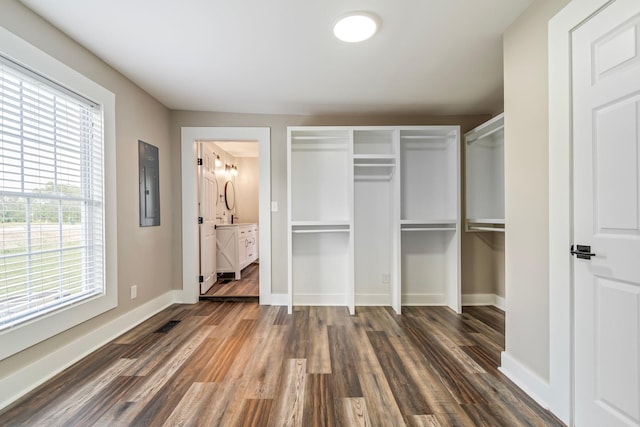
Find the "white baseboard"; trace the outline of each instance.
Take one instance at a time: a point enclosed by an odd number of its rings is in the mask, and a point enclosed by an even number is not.
[[[344,306],[348,305],[346,295],[342,294],[298,294],[294,296],[293,305],[306,306]]]
[[[489,305],[494,306],[504,311],[505,309],[505,298],[495,294],[462,294],[462,306],[476,306]]]
[[[45,355],[40,359],[9,375],[0,379],[0,409],[4,408],[16,400],[45,382],[94,351],[161,311],[172,304],[182,302],[182,290],[172,290],[138,307],[74,340],[65,346]]]
[[[387,294],[355,294],[355,302],[356,306],[391,306],[391,295]]]
[[[434,305],[436,306],[447,305],[446,296],[445,294],[421,294],[414,293],[410,294],[402,294],[401,296],[402,306],[423,306]]]
[[[501,365],[498,369],[527,394],[545,409],[549,409],[549,398],[551,395],[551,388],[549,384],[525,366],[511,356],[504,350],[501,354]]]
[[[289,298],[288,294],[271,294],[263,301],[261,298],[260,304],[264,305],[281,306],[287,306],[288,304]]]
[[[473,306],[490,305],[505,311],[505,299],[495,294],[462,294],[462,305]],[[331,305],[332,300],[335,305],[344,305],[344,295],[296,295],[296,300],[294,305]],[[445,296],[440,294],[403,294],[403,305],[409,306],[416,305],[446,305]],[[355,297],[355,304],[362,306],[384,306],[391,305],[390,300],[390,295],[386,294],[357,294]],[[288,304],[288,294],[271,294],[267,299],[261,300],[261,304],[268,305],[282,306]]]

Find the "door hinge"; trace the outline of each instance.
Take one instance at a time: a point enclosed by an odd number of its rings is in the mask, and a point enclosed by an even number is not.
[[[203,224],[203,217],[198,217],[198,224]]]
[[[197,158],[197,165],[200,166],[203,164],[203,159],[201,158]]]
[[[199,276],[199,283],[203,283],[204,281],[204,276],[200,275],[202,276]]]

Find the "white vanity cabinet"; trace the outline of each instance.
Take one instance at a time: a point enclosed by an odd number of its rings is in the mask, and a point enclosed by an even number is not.
[[[343,305],[353,314],[357,305],[389,305],[399,314],[402,305],[446,305],[460,312],[460,216],[459,155],[460,133],[458,126],[342,126],[338,127],[288,127],[288,292],[290,313],[293,305]]]
[[[258,259],[258,228],[257,224],[222,224],[216,225],[217,235],[217,273],[225,273],[234,272],[236,281],[241,279],[241,270]]]

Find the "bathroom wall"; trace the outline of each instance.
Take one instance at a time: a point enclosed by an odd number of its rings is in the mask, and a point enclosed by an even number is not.
[[[236,159],[239,173],[236,178],[236,191],[237,209],[236,213],[239,218],[239,222],[248,223],[259,223],[259,159],[256,157],[243,157]]]

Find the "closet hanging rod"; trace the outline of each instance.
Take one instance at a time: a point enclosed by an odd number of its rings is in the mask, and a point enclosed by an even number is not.
[[[449,135],[401,135],[400,139],[412,140],[423,139],[444,140],[451,138],[451,136]]]
[[[503,228],[482,227],[480,227],[470,226],[469,229],[469,231],[490,231],[501,232],[505,232],[505,229]]]
[[[499,131],[504,129],[504,125],[499,127],[481,134],[474,138],[467,141],[467,145],[470,145],[479,140],[487,137]]]
[[[389,163],[354,163],[354,167],[395,167],[395,164]]]
[[[348,229],[298,229],[296,230],[292,230],[292,233],[297,234],[301,234],[322,233],[348,233],[351,231]]]
[[[401,225],[414,226],[412,225],[418,226],[422,226],[426,224],[435,225],[449,225],[453,226],[457,223],[457,219],[401,219]]]
[[[505,219],[503,218],[467,218],[467,223],[470,224],[495,224],[504,225],[505,223]]]
[[[456,228],[448,227],[413,227],[411,228],[401,228],[402,233],[403,232],[410,231],[456,231]]]

